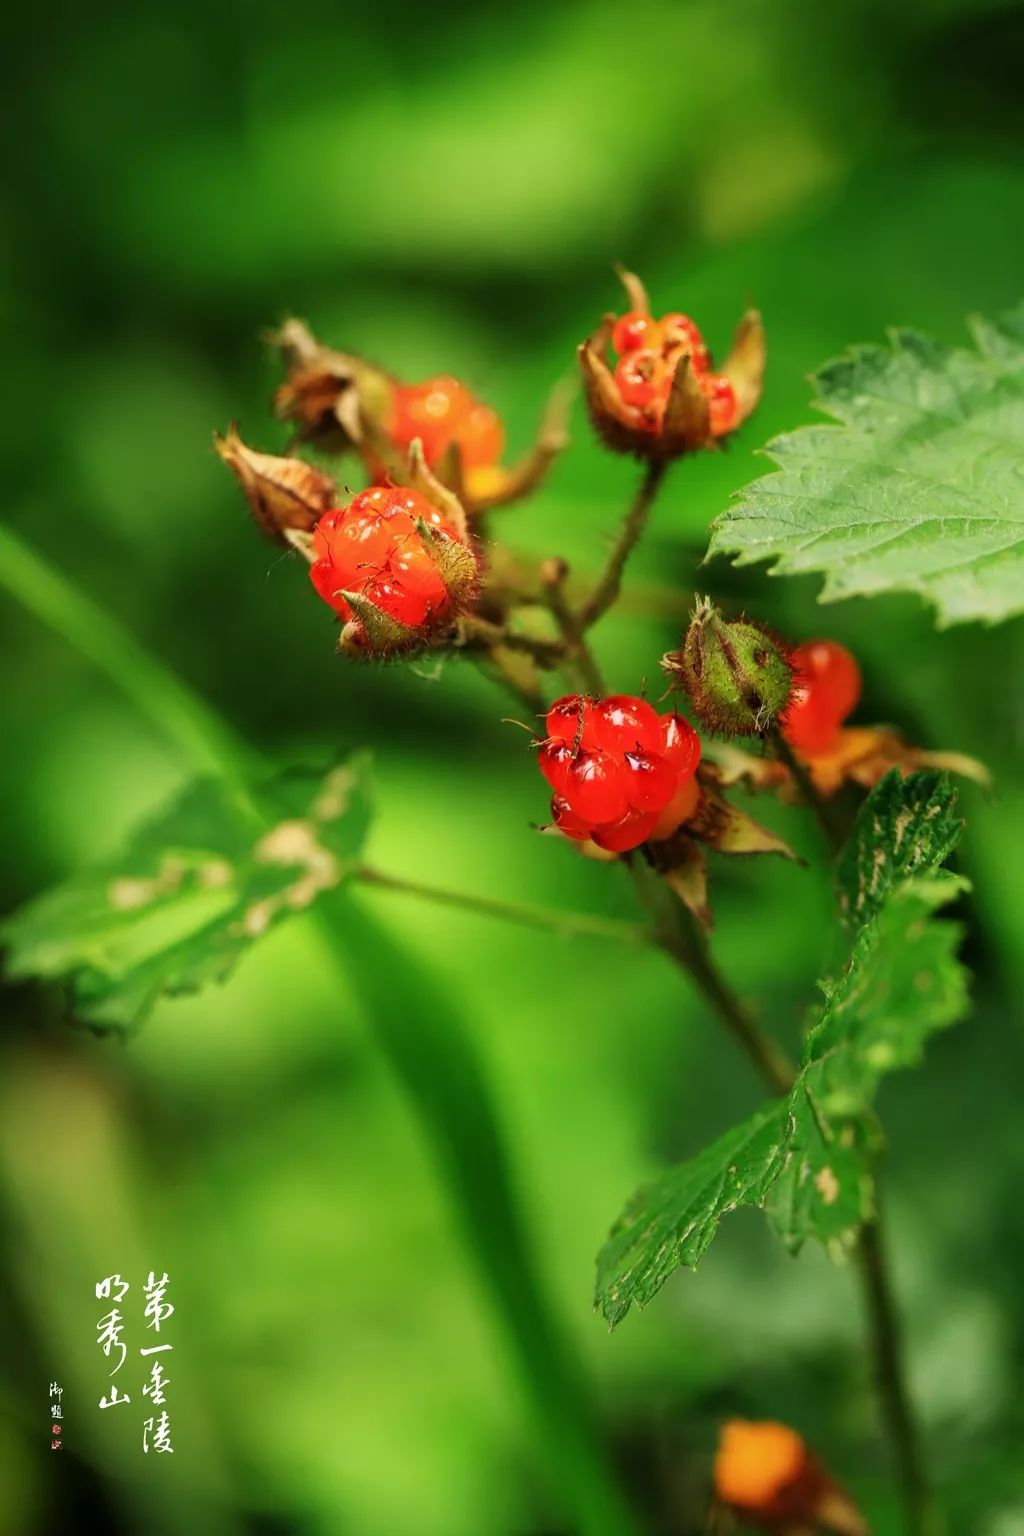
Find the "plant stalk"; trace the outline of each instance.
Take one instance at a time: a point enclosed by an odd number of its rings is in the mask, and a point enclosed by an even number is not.
[[[901,1488],[909,1536],[940,1536],[942,1524],[928,1485],[921,1442],[905,1376],[903,1330],[888,1269],[880,1213],[860,1231],[857,1252],[868,1319],[877,1389],[885,1418]]]
[[[366,885],[483,915],[551,932],[562,938],[589,937],[640,946],[657,943],[655,935],[646,925],[617,919],[555,910],[538,905],[508,901],[445,889],[411,879],[391,875],[362,864],[352,872],[352,877]]]
[[[579,631],[584,632],[594,625],[615,602],[620,592],[622,577],[629,558],[641,537],[668,467],[668,461],[663,459],[651,459],[647,463],[641,483],[614,543],[604,570],[593,590],[580,609],[576,619]]]

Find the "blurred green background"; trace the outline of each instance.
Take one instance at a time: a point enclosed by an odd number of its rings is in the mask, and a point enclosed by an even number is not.
[[[615,687],[635,691],[679,633],[712,515],[764,465],[754,454],[771,433],[809,419],[807,371],[844,346],[906,323],[958,341],[968,310],[999,310],[1022,298],[1024,7],[990,0],[564,3],[305,5],[59,3],[10,15],[1,70],[9,123],[1,189],[5,519],[273,758],[369,744],[380,781],[372,860],[392,872],[556,906],[631,915],[624,884],[533,834],[545,797],[500,697],[469,667],[435,680],[337,662],[330,617],[298,570],[253,534],[238,490],[210,450],[210,432],[237,418],[248,441],[272,451],[286,440],[266,404],[277,375],[258,333],[288,313],[411,378],[451,370],[502,410],[517,449],[594,318],[619,299],[610,264],[621,259],[647,278],[656,310],[687,309],[719,350],[748,300],[764,310],[771,358],[763,406],[734,446],[677,471],[597,649]],[[0,1528],[17,1536],[77,1530],[379,1536],[563,1535],[574,1527],[437,1166],[368,1022],[329,971],[310,925],[295,922],[257,948],[226,987],[163,1007],[125,1048],[71,1028],[58,994],[29,986],[8,992],[0,1074],[3,1372],[0,1388]],[[732,1414],[786,1418],[810,1437],[885,1534],[902,1530],[870,1388],[854,1282],[815,1250],[791,1262],[752,1213],[729,1219],[704,1264],[610,1336],[590,1311],[593,1255],[627,1192],[669,1158],[690,1154],[756,1104],[760,1089],[679,977],[658,957],[556,938],[378,893],[364,899],[464,1011],[493,1087],[546,1293],[586,1374],[608,1461],[649,1533],[700,1530],[717,1423]],[[976,971],[974,1017],[931,1047],[926,1068],[885,1088],[896,1274],[908,1319],[914,1384],[951,1533],[1024,1533],[1022,1082],[1023,624],[936,632],[912,599],[817,608],[815,584],[714,565],[696,579],[796,638],[831,633],[857,651],[866,676],[861,721],[892,720],[920,742],[978,754],[997,776],[993,797],[966,787],[967,957]],[[188,776],[190,764],[82,657],[6,597],[1,606],[6,910],[117,843]],[[795,813],[767,809],[812,865],[714,866],[722,965],[791,1044],[829,947],[827,884],[812,829]],[[142,1458],[133,1434],[98,1411],[95,1279],[158,1267],[173,1280],[175,1456]],[[540,496],[501,517],[515,547],[595,570],[636,474],[592,443],[577,405],[572,445]],[[64,1384],[66,1451],[49,1453],[47,1389]]]

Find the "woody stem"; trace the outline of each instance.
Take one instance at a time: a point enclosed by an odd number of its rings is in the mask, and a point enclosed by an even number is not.
[[[596,623],[614,603],[619,595],[624,569],[645,528],[650,513],[668,467],[668,461],[663,459],[648,460],[641,483],[614,543],[604,570],[593,590],[580,609],[576,619],[579,631],[584,632]]]

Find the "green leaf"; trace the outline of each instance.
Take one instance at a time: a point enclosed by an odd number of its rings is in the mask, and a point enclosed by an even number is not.
[[[930,879],[914,878],[893,886],[876,914],[858,931],[846,970],[828,991],[822,1014],[809,1033],[798,1078],[789,1101],[789,1129],[769,1216],[787,1245],[795,1251],[811,1235],[833,1248],[847,1246],[874,1211],[872,1167],[880,1138],[873,1121],[872,1106],[879,1081],[886,1074],[918,1063],[928,1036],[962,1018],[967,1009],[966,973],[955,957],[961,934],[958,924],[932,921],[934,912],[965,888],[964,880],[941,873]]]
[[[994,624],[1024,610],[1024,305],[996,322],[973,322],[974,349],[950,349],[910,331],[892,331],[890,347],[864,346],[827,365],[816,375],[817,405],[840,425],[806,427],[773,440],[766,449],[781,468],[740,491],[737,504],[715,522],[709,553],[735,554],[739,564],[774,558],[774,574],[824,573],[823,601],[895,591],[913,591],[935,606],[940,626],[973,620]]]
[[[265,825],[241,817],[230,791],[218,780],[198,780],[170,808],[139,830],[121,859],[71,879],[27,904],[0,925],[8,978],[62,979],[70,982],[75,1014],[99,1028],[137,1026],[159,997],[192,991],[210,981],[223,981],[246,950],[273,927],[340,884],[361,851],[370,819],[368,763],[356,756],[325,774],[290,770],[265,787],[258,799],[267,809]]]
[[[837,874],[841,910],[848,926],[863,925],[878,913],[896,884],[918,873],[935,874],[958,842],[964,825],[955,811],[956,797],[941,773],[920,771],[905,777],[895,768],[881,780],[861,810],[852,833],[840,859]]]
[[[726,1134],[691,1161],[670,1170],[632,1197],[598,1255],[595,1302],[612,1328],[620,1322],[634,1302],[641,1307],[651,1299],[680,1264],[694,1269],[710,1244],[722,1216],[742,1205],[761,1205],[776,1174],[785,1127],[785,1104],[780,1102],[766,1108]]]
[[[838,871],[848,949],[838,977],[822,983],[824,1002],[806,1037],[802,1060],[789,1098],[767,1106],[689,1162],[672,1169],[632,1198],[598,1256],[596,1303],[614,1327],[634,1303],[644,1305],[679,1265],[696,1267],[724,1214],[740,1205],[764,1205],[775,1228],[794,1252],[812,1235],[839,1255],[874,1212],[873,1168],[882,1139],[872,1109],[879,1082],[888,1073],[918,1063],[928,1036],[960,1019],[967,1010],[967,973],[955,956],[961,933],[956,923],[935,921],[935,913],[963,890],[967,882],[941,869],[962,828],[954,813],[955,796],[945,776],[920,772],[904,778],[895,769],[878,785],[864,805]]]

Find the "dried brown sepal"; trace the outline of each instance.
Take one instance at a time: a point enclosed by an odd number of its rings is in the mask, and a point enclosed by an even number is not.
[[[415,438],[410,446],[406,463],[399,470],[395,483],[419,492],[444,515],[451,525],[455,527],[461,538],[468,540],[470,535],[466,510],[454,492],[439,480],[427,463],[421,441]]]
[[[270,537],[281,543],[290,543],[289,534],[310,533],[321,516],[337,503],[337,487],[329,475],[299,458],[274,456],[257,452],[246,447],[233,423],[225,436],[214,434],[214,447],[223,461],[235,475],[241,485],[258,526]]]
[[[685,825],[686,833],[722,854],[741,855],[774,853],[799,863],[800,858],[781,837],[763,826],[726,798],[721,791],[721,779],[716,765],[706,761],[701,763],[697,775],[702,794],[697,809]]]
[[[826,756],[806,760],[805,765],[819,793],[830,797],[847,781],[868,789],[873,788],[891,768],[897,767],[904,773],[923,768],[947,771],[972,780],[986,788],[991,787],[991,776],[983,763],[965,754],[922,749],[908,742],[890,726],[844,728],[839,732],[835,749]],[[787,772],[786,787],[791,788]]]
[[[847,782],[871,790],[893,766],[906,773],[925,768],[949,772],[976,782],[985,789],[991,786],[991,776],[985,764],[964,753],[920,749],[905,740],[895,729],[887,726],[843,728],[838,732],[834,749],[824,756],[800,759],[819,793],[830,798]],[[755,756],[730,743],[706,743],[724,785],[744,783],[755,792],[775,792],[788,803],[798,803],[801,797],[786,764],[771,755]]]
[[[714,920],[708,897],[708,877],[706,856],[701,848],[690,839],[681,839],[675,850],[675,860],[670,866],[661,870],[664,880],[705,931],[710,933]]]
[[[764,328],[760,312],[755,309],[748,309],[737,326],[732,346],[721,371],[732,384],[736,401],[736,426],[740,424],[750,416],[761,399],[766,363],[766,348]]]
[[[364,419],[386,420],[396,380],[384,371],[353,354],[340,352],[320,344],[303,321],[292,317],[267,339],[281,350],[288,376],[274,395],[274,412],[279,418],[296,423],[298,438],[338,453],[362,446]]]

